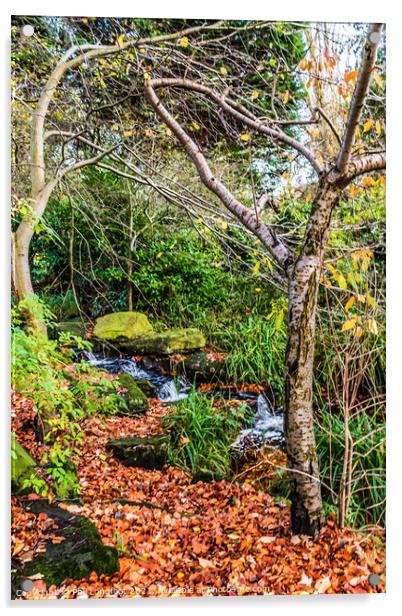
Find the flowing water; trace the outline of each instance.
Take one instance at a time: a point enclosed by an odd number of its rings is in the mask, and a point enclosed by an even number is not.
[[[113,374],[128,373],[135,381],[147,380],[155,387],[155,396],[166,403],[174,403],[186,398],[191,390],[191,386],[182,376],[175,379],[171,376],[164,373],[155,362],[144,360],[139,361],[129,358],[112,358],[93,353],[85,353],[84,358],[92,365]],[[206,395],[218,393],[238,399],[250,400],[250,405],[256,409],[252,426],[241,431],[232,446],[235,450],[244,452],[248,449],[258,449],[266,444],[281,445],[283,440],[283,411],[281,407],[276,408],[266,395],[243,391],[223,390],[216,389]]]

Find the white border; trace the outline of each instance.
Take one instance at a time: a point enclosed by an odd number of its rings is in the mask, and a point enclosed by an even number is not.
[[[402,320],[402,254],[402,197],[401,115],[402,91],[402,11],[395,1],[369,2],[362,0],[337,0],[333,2],[289,0],[271,3],[254,0],[235,5],[233,0],[205,0],[189,3],[184,0],[149,0],[145,3],[97,0],[69,0],[65,5],[49,0],[5,0],[2,5],[0,22],[1,60],[0,68],[2,141],[0,170],[2,191],[0,259],[1,307],[0,347],[4,353],[1,366],[2,424],[2,445],[3,459],[2,470],[3,486],[1,562],[5,564],[1,578],[2,582],[1,602],[6,609],[19,613],[29,609],[54,608],[72,610],[84,608],[124,612],[136,608],[151,614],[157,611],[201,613],[226,609],[238,615],[249,609],[262,614],[274,610],[284,616],[298,616],[325,611],[326,616],[339,616],[340,609],[344,613],[378,614],[379,610],[391,609],[402,602],[398,592],[401,581],[402,532],[400,526],[402,511],[399,496],[401,492],[400,463],[402,410],[401,371],[402,336],[400,324]],[[7,479],[9,426],[8,419],[9,397],[8,359],[9,349],[9,187],[10,183],[9,160],[10,143],[9,106],[9,60],[10,14],[30,15],[86,15],[160,17],[263,19],[283,20],[360,21],[379,21],[387,23],[387,73],[388,95],[387,132],[388,139],[387,202],[387,280],[388,298],[387,319],[388,413],[387,426],[388,480],[387,517],[388,536],[387,549],[387,595],[351,595],[282,597],[171,599],[124,600],[13,602],[8,601],[9,587],[9,516]]]

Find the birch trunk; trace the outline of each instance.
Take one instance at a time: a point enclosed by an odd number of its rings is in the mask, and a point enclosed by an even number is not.
[[[288,335],[286,359],[285,394],[285,427],[287,450],[289,465],[292,471],[292,529],[295,534],[316,535],[323,523],[323,514],[318,463],[314,430],[313,399],[313,377],[317,297],[325,247],[327,242],[332,211],[339,200],[342,188],[324,181],[317,198],[311,215],[302,250],[291,271],[288,289],[289,310],[288,323]]]

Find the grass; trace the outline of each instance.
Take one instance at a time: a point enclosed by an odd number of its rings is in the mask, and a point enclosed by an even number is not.
[[[170,431],[171,437],[168,452],[169,462],[185,470],[190,470],[193,475],[203,473],[218,478],[228,477],[231,467],[231,457],[230,446],[241,429],[250,420],[251,410],[245,405],[235,408],[221,399],[216,407],[217,398],[208,398],[193,390],[187,398],[176,405],[174,409],[164,420],[165,427]]]

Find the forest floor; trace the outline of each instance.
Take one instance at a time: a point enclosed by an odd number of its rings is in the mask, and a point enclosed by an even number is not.
[[[92,574],[89,579],[64,581],[61,585],[47,588],[43,580],[36,580],[34,589],[26,594],[25,599],[132,597],[279,594],[353,593],[376,593],[385,591],[385,554],[384,539],[380,531],[361,533],[348,529],[340,531],[331,518],[316,540],[303,536],[292,536],[290,529],[290,511],[288,505],[247,483],[221,481],[191,483],[191,478],[179,469],[169,466],[160,471],[125,467],[104,448],[108,440],[115,437],[152,435],[161,432],[161,419],[169,409],[156,399],[151,399],[149,413],[138,418],[114,417],[103,419],[92,417],[84,422],[85,442],[81,457],[77,462],[83,505],[60,504],[69,511],[87,516],[95,523],[105,544],[119,548],[120,571],[109,577]],[[37,516],[24,510],[18,498],[13,497],[12,553],[18,559],[29,561],[43,549],[41,530],[44,523],[43,514]],[[22,429],[23,424],[32,419],[34,411],[28,400],[14,394],[13,428],[17,433],[19,442],[37,458],[43,448],[35,439],[34,432]],[[379,574],[381,581],[375,588],[368,583],[369,574]],[[139,504],[120,504],[119,499],[134,501]],[[39,498],[34,493],[28,498]]]

